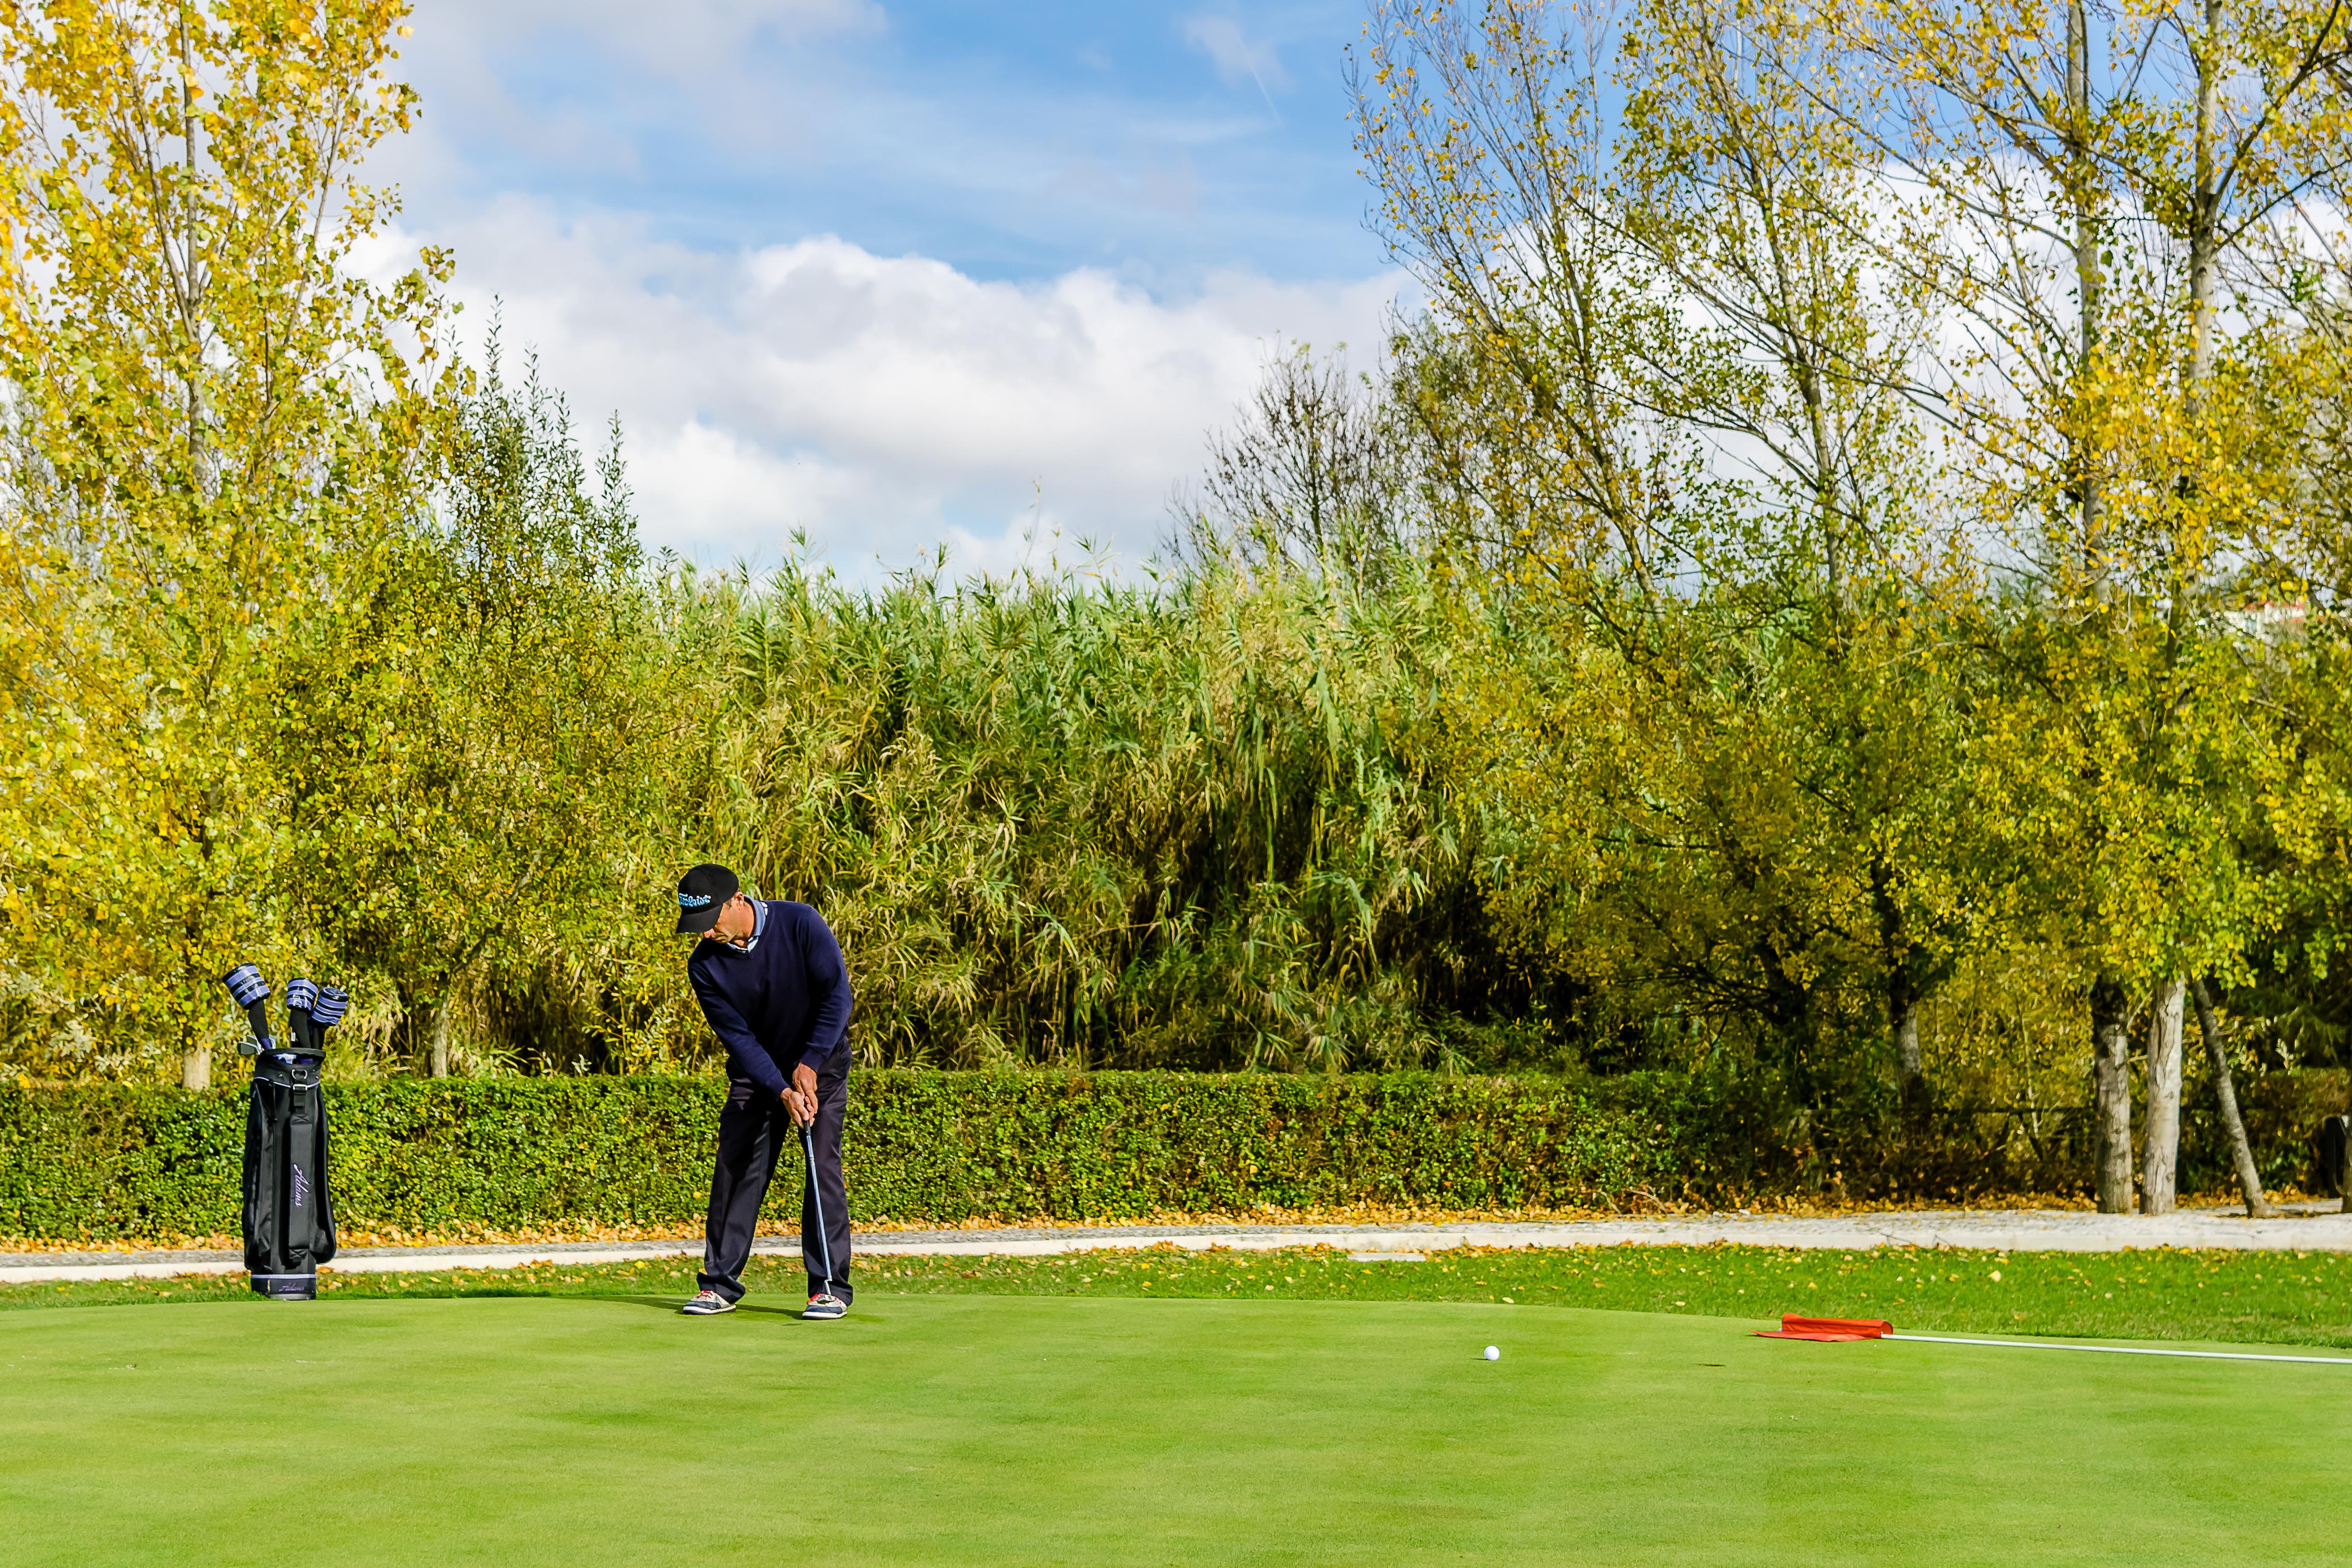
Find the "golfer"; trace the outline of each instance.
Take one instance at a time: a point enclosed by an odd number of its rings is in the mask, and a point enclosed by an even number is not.
[[[847,1279],[851,1240],[839,1155],[850,1058],[844,1039],[854,1001],[837,940],[817,911],[805,904],[749,899],[730,869],[707,862],[692,868],[679,882],[677,932],[698,936],[688,966],[690,983],[730,1061],[730,1094],[721,1113],[699,1291],[681,1311],[696,1316],[728,1312],[745,1293],[740,1277],[750,1258],[759,1216],[781,1149],[797,1127],[814,1126],[814,1151],[802,1207],[802,1254],[810,1284],[804,1319],[840,1319],[854,1295]]]

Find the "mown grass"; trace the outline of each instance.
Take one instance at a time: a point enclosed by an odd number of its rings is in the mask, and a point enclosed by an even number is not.
[[[1724,1246],[1464,1250],[1431,1253],[1425,1261],[1356,1261],[1341,1249],[1305,1248],[1269,1252],[1106,1249],[1044,1257],[865,1257],[853,1274],[863,1293],[1475,1301],[1770,1320],[1783,1312],[1890,1318],[1901,1330],[2123,1339],[2186,1339],[2352,1346],[2352,1256],[2329,1253],[2159,1249],[2099,1254],[1885,1249],[1864,1252]],[[339,1297],[529,1296],[692,1293],[696,1260],[673,1258],[609,1265],[329,1274],[322,1288]],[[247,1298],[242,1275],[0,1288],[0,1310]],[[794,1299],[803,1275],[796,1259],[758,1259],[745,1279],[754,1294]]]
[[[674,1298],[582,1281],[572,1294],[535,1300],[333,1298],[294,1311],[264,1304],[19,1312],[0,1316],[0,1551],[10,1568],[266,1568],[298,1553],[343,1568],[616,1568],[683,1557],[697,1563],[1109,1565],[1395,1563],[1643,1564],[1646,1568],[2144,1568],[2151,1562],[2320,1564],[2344,1560],[2339,1455],[2352,1428],[2338,1375],[2318,1366],[1970,1350],[1935,1344],[1792,1345],[1748,1338],[1745,1320],[1452,1301],[1287,1300],[1239,1289],[1213,1300],[866,1292],[845,1322],[803,1323],[776,1292],[716,1321],[677,1316]],[[1158,1259],[1116,1259],[1122,1285]]]

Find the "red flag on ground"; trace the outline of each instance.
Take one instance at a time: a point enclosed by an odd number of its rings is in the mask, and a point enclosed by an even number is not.
[[[1784,1314],[1780,1331],[1758,1331],[1756,1337],[1766,1337],[1837,1343],[1879,1338],[1892,1332],[1892,1323],[1884,1320],[1850,1320],[1804,1317],[1795,1314]]]

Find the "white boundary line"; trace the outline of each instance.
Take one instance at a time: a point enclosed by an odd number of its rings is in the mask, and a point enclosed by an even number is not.
[[[2016,1348],[2027,1348],[2189,1358],[2298,1363],[2352,1365],[2352,1357],[2329,1357],[2249,1353],[2227,1353],[2144,1347],[2127,1347],[2048,1341],[2021,1342],[1899,1333],[1889,1333],[1879,1337],[1891,1340]]]

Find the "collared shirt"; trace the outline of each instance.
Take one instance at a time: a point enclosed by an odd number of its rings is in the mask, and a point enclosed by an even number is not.
[[[751,903],[755,912],[754,930],[749,936],[740,941],[724,944],[737,951],[748,953],[756,949],[761,936],[764,934],[768,921],[768,904],[766,901],[752,899]]]

